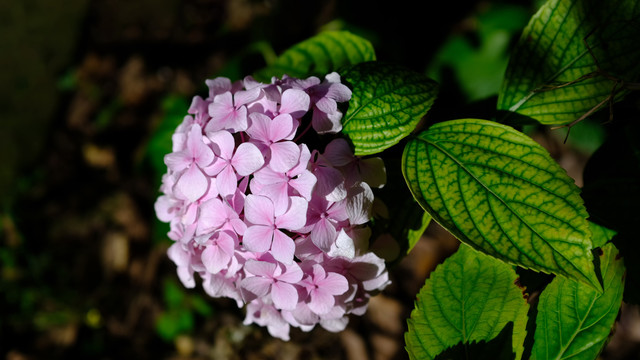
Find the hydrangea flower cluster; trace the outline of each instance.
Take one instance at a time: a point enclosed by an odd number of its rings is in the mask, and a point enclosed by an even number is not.
[[[194,273],[199,274],[204,289],[211,297],[227,297],[248,308],[245,323],[266,326],[271,335],[288,341],[291,325],[308,332],[318,324],[330,331],[340,331],[346,327],[349,314],[363,315],[372,294],[383,289],[389,282],[384,260],[366,250],[371,231],[367,226],[374,197],[371,188],[382,186],[385,181],[384,165],[380,159],[361,159],[355,156],[344,139],[334,138],[321,152],[297,141],[311,130],[321,135],[340,132],[342,115],[337,103],[349,101],[351,92],[336,73],[331,73],[322,81],[316,77],[298,79],[285,76],[265,84],[248,77],[233,84],[227,77],[207,80],[208,98],[194,97],[187,115],[172,137],[173,151],[164,157],[167,168],[155,207],[159,219],[170,224],[169,237],[176,242],[168,249],[168,256],[176,264],[178,276],[187,288],[195,287]]]

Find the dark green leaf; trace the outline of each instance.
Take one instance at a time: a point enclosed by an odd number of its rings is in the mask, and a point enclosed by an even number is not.
[[[487,342],[497,337],[508,323],[513,322],[512,342],[508,342],[508,349],[516,353],[516,358],[520,358],[523,351],[522,345],[525,337],[526,314],[529,307],[520,290],[514,283],[517,277],[512,267],[502,262],[478,252],[461,243],[459,250],[442,264],[437,267],[418,294],[415,307],[408,322],[408,331],[405,335],[406,347],[411,359],[433,359],[447,349],[460,343],[470,345],[483,341]]]
[[[640,223],[640,127],[637,122],[637,113],[635,109],[631,114],[625,115],[630,117],[630,121],[618,120],[613,126],[613,130],[601,148],[596,151],[589,160],[584,171],[584,180],[583,197],[592,221],[618,232],[612,240],[623,256],[627,270],[624,295],[625,302],[640,304],[640,237],[637,224]]]
[[[365,39],[346,31],[326,31],[295,45],[284,52],[270,65],[256,73],[255,77],[261,81],[269,81],[272,76],[281,77],[286,74],[292,77],[323,76],[342,67],[375,60],[375,52],[370,42]]]
[[[397,65],[388,64],[377,62],[370,62],[357,65],[342,73],[343,80],[351,85],[353,94],[347,111],[343,118],[343,131],[355,145],[355,155],[366,155],[378,153],[394,145],[413,131],[420,120],[429,110],[437,95],[437,83],[421,74]]]
[[[407,144],[403,157],[403,167],[406,180],[416,200],[442,225],[462,241],[488,254],[510,263],[538,271],[563,275],[600,288],[592,262],[590,233],[587,219],[588,215],[579,196],[580,190],[566,173],[550,156],[547,151],[527,136],[509,127],[486,120],[466,119],[439,123],[421,133]]]
[[[636,1],[620,0],[605,1],[597,0],[550,0],[534,15],[525,29],[511,57],[499,95],[498,109],[531,117],[543,124],[567,124],[606,104],[608,98],[614,94],[614,90],[619,90],[622,80],[628,82],[635,81],[640,73],[640,49],[637,45],[637,35],[640,31],[640,3]]]
[[[585,285],[567,278],[556,277],[542,293],[538,305],[537,326],[534,338],[534,346],[532,354],[532,359],[546,360],[551,359],[581,359],[590,360],[595,359],[603,347],[611,331],[622,302],[622,296],[624,285],[624,264],[618,257],[618,252],[613,244],[607,244],[602,249],[604,253],[600,258],[604,287],[604,292],[600,293]]]

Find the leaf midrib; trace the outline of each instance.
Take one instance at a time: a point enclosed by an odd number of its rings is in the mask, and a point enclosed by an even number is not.
[[[576,269],[581,274],[588,280],[590,279],[587,275],[570,260],[561,252],[560,252],[534,229],[530,224],[523,220],[521,216],[508,205],[505,201],[489,188],[481,181],[454,156],[445,149],[437,145],[437,143],[421,138],[417,138],[418,141],[422,141],[433,146],[439,150],[452,160],[466,172],[482,187],[497,199],[523,223],[533,233],[545,242],[550,247]],[[505,255],[499,254],[503,257]]]

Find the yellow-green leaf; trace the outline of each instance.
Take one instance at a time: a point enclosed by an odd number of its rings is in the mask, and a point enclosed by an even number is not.
[[[538,271],[566,276],[600,288],[593,264],[592,246],[586,210],[579,195],[579,189],[568,175],[550,156],[547,151],[528,137],[510,127],[486,120],[464,119],[439,123],[421,133],[407,144],[403,156],[403,169],[405,178],[414,197],[437,221],[462,241],[486,253],[509,263]]]
[[[342,120],[343,131],[355,145],[355,155],[368,155],[378,153],[395,144],[412,132],[422,117],[428,112],[436,98],[438,87],[437,83],[424,75],[398,65],[375,62],[366,62],[350,68],[342,74],[344,79],[352,88],[352,97],[349,103],[349,107]]]

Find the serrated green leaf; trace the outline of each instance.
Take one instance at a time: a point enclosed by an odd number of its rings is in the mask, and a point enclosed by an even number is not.
[[[376,60],[374,48],[368,40],[346,31],[326,31],[293,46],[280,55],[272,64],[257,72],[255,76],[258,80],[267,81],[273,76],[280,77],[285,74],[294,77],[304,77],[313,75],[322,76],[345,66],[353,65],[363,62]]]
[[[377,62],[367,62],[355,66],[342,73],[343,80],[352,86],[352,97],[349,103],[349,107],[342,121],[343,131],[355,145],[355,155],[368,155],[378,153],[394,145],[413,131],[420,120],[429,110],[436,98],[438,86],[436,82],[421,74],[397,65],[388,64]]]
[[[591,233],[592,244],[594,248],[601,247],[605,245],[609,240],[611,240],[616,233],[616,231],[607,228],[590,221],[589,222],[589,226]]]
[[[407,232],[408,248],[406,252],[407,254],[413,249],[424,233],[428,226],[431,222],[432,218],[430,214],[426,212],[423,212],[420,222],[417,222],[421,225],[415,229],[411,228],[407,228]]]
[[[563,275],[600,288],[592,262],[590,234],[586,213],[577,185],[551,157],[547,151],[528,137],[510,127],[486,120],[464,119],[436,124],[408,143],[403,154],[403,169],[405,178],[414,197],[437,221],[462,241],[488,254],[510,263],[538,271]]]
[[[597,108],[606,105],[607,99],[616,90],[620,90],[621,80],[633,83],[640,73],[640,49],[637,45],[637,35],[640,30],[640,3],[636,1],[620,0],[605,1],[597,0],[550,0],[534,15],[525,29],[512,54],[498,100],[498,109],[513,112],[531,117],[543,124],[568,124]]]
[[[559,277],[555,278],[541,294],[538,306],[538,314],[536,319],[537,327],[535,332],[532,359],[581,359],[590,360],[595,359],[602,349],[610,333],[621,305],[624,285],[624,266],[622,260],[617,259],[618,252],[613,244],[607,244],[602,249],[604,253],[600,258],[601,267],[604,281],[604,293],[599,293],[591,288],[573,280]]]
[[[415,307],[408,322],[408,331],[405,335],[406,349],[411,359],[432,359],[447,349],[460,343],[469,344],[473,342],[493,340],[509,322],[513,322],[512,349],[518,359],[522,356],[528,305],[522,295],[521,291],[514,283],[517,277],[513,267],[480,253],[461,243],[459,250],[442,264],[437,267],[418,294]]]

